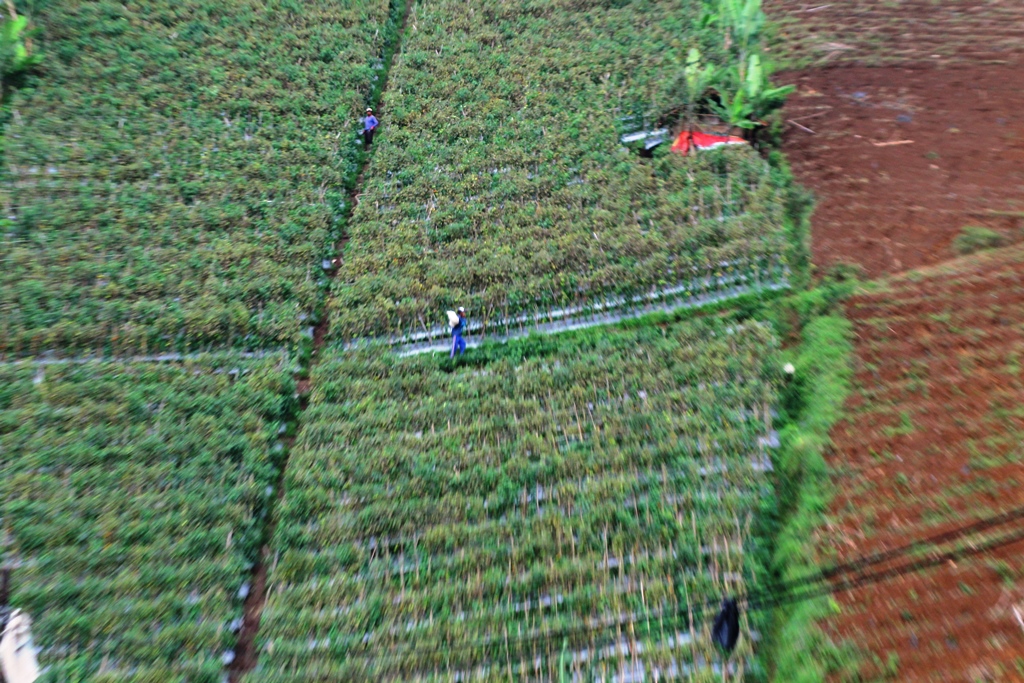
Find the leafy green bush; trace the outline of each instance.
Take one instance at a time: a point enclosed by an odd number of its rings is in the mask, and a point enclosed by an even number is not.
[[[43,56],[30,48],[31,42],[26,34],[29,22],[28,17],[22,16],[4,16],[0,10],[0,74],[6,82],[10,77],[18,75],[42,63]]]
[[[964,226],[959,235],[953,240],[953,248],[956,253],[962,255],[967,255],[981,250],[1002,247],[1007,243],[1006,235],[984,227],[976,226]]]

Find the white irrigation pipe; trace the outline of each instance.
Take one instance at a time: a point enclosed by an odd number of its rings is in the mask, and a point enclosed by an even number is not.
[[[7,367],[23,365],[33,365],[42,366],[64,364],[106,363],[115,364],[176,362],[194,360],[224,358],[257,359],[279,355],[287,357],[291,353],[287,350],[282,348],[271,350],[235,353],[221,350],[206,352],[182,354],[178,353],[165,353],[161,354],[114,357],[93,356],[56,358],[52,357],[28,357],[19,359],[0,361],[0,367]]]
[[[500,319],[489,324],[493,328],[521,326],[525,323],[531,325],[544,320],[554,321],[574,318],[581,315],[594,314],[624,307],[629,304],[638,304],[646,301],[654,302],[683,293],[707,289],[711,286],[721,287],[751,279],[747,272],[715,276],[710,275],[644,294],[635,295],[631,297],[618,297],[591,304],[518,315],[512,318]],[[392,337],[387,343],[397,345],[448,337],[447,327],[437,326],[429,330]],[[346,344],[346,348],[354,347],[383,340],[378,339],[358,340]],[[484,323],[474,319],[468,326],[468,332],[484,328]],[[778,282],[786,282],[787,269]]]
[[[656,312],[670,312],[691,308],[697,308],[757,291],[776,291],[788,289],[790,285],[786,279],[777,282],[758,286],[737,285],[725,291],[694,297],[686,301],[670,302],[654,304],[618,313],[607,313],[599,317],[568,319],[539,325],[506,334],[465,339],[467,348],[478,347],[486,341],[502,343],[518,338],[526,337],[534,333],[548,335],[606,325],[637,318]],[[427,353],[450,352],[452,345],[449,337],[438,341],[403,343],[399,342],[394,345],[398,356],[405,356]],[[361,344],[354,343],[344,346],[346,350],[357,348]],[[503,326],[500,321],[495,327]]]
[[[785,276],[773,283],[752,286],[736,284],[729,289],[692,297],[685,301],[655,303],[678,294],[717,282],[718,285],[748,279],[744,273],[728,276],[709,277],[630,298],[622,297],[589,306],[571,307],[543,313],[527,314],[497,321],[490,327],[509,329],[519,324],[520,329],[505,334],[466,339],[467,348],[477,347],[485,341],[505,342],[535,333],[547,335],[611,324],[656,312],[669,312],[690,308],[697,308],[755,291],[776,291],[790,288]],[[27,365],[45,366],[62,364],[115,363],[123,364],[177,362],[216,357],[227,357],[245,359],[258,359],[276,355],[286,356],[292,354],[286,348],[236,353],[222,350],[192,353],[168,353],[115,357],[92,356],[59,358],[42,356],[0,360],[0,367]],[[389,340],[377,338],[347,343],[341,348],[348,350],[383,342],[393,346],[400,357],[424,353],[450,351],[451,345],[450,338],[444,327],[437,327],[428,331]],[[653,302],[644,306],[619,313],[611,313],[629,303],[639,303],[645,301]],[[481,322],[472,322],[469,330],[478,330],[484,326]],[[523,328],[523,323],[535,323],[531,327]],[[535,324],[546,319],[553,322]]]

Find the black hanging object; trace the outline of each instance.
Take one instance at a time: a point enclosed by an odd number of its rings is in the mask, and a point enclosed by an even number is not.
[[[11,610],[9,606],[10,588],[10,579],[11,569],[8,567],[0,567],[0,635],[2,635],[5,629],[10,615]],[[0,676],[1,681],[3,676]]]
[[[715,620],[712,629],[712,638],[715,643],[729,653],[733,651],[739,636],[739,610],[736,600],[731,598],[725,598],[722,607]]]
[[[0,607],[7,607],[9,603],[10,579],[11,569],[8,567],[0,567]]]

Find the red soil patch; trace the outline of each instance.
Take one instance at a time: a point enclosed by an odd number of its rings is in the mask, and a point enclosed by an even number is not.
[[[1024,225],[1024,91],[1019,70],[1006,66],[966,66],[953,68],[849,67],[784,74],[777,80],[799,86],[786,107],[785,149],[799,182],[815,192],[819,201],[813,219],[813,260],[822,269],[841,262],[861,264],[871,276],[930,265],[954,256],[950,245],[966,224],[995,228],[1013,242],[1021,238]]]
[[[764,6],[778,26],[775,50],[781,50],[790,60],[815,65],[842,63],[868,64],[915,63],[947,64],[969,62],[1010,62],[1020,57],[1024,43],[1024,3],[1014,0],[764,0]]]
[[[880,291],[855,297],[847,307],[856,330],[855,391],[847,406],[847,419],[836,426],[830,463],[839,471],[825,544],[833,546],[840,562],[898,546],[1024,505],[1024,249],[1015,247],[892,280]],[[1024,545],[1022,541],[993,553],[947,564],[941,568],[840,594],[843,613],[828,625],[833,636],[867,649],[885,664],[891,656],[897,670],[893,680],[991,681],[1024,679],[1024,631],[1013,610],[1024,614]],[[880,675],[886,666],[868,662],[868,675]],[[1020,520],[1000,531],[1022,530]]]

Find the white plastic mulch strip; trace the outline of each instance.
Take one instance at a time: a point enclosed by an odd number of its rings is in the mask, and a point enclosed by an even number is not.
[[[115,357],[94,356],[74,357],[62,357],[40,356],[0,361],[0,366],[4,367],[22,365],[38,365],[42,366],[64,364],[107,363],[150,363],[177,362],[204,359],[216,359],[220,357],[236,359],[259,359],[278,355],[287,356],[291,353],[286,349],[279,349],[234,353],[227,351],[218,351],[187,353],[169,353]]]
[[[693,297],[684,301],[671,301],[648,304],[647,306],[589,316],[585,318],[568,318],[552,322],[539,324],[500,335],[464,336],[467,348],[477,347],[487,341],[501,343],[535,334],[555,334],[598,326],[614,324],[621,321],[633,319],[657,312],[670,312],[691,308],[698,308],[753,292],[777,291],[787,289],[791,285],[784,279],[778,282],[758,286],[738,285],[725,290]],[[449,337],[438,340],[400,344],[394,346],[396,352],[400,357],[425,353],[451,352],[452,342]],[[348,344],[346,350],[354,348],[359,344]]]

